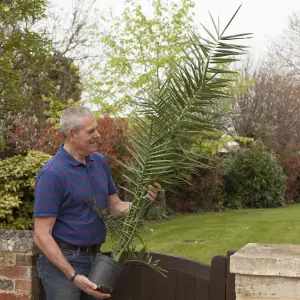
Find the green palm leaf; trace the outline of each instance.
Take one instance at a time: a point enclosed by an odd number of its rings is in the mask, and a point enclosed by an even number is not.
[[[183,59],[181,64],[173,64],[177,67],[171,70],[167,80],[159,87],[152,88],[155,92],[146,99],[139,99],[140,109],[135,117],[131,137],[131,146],[128,150],[132,156],[132,161],[128,163],[121,163],[125,171],[124,178],[129,184],[131,193],[134,197],[130,211],[127,215],[121,215],[116,218],[102,213],[102,217],[106,223],[112,242],[114,258],[118,261],[141,260],[151,265],[151,257],[146,252],[146,247],[141,248],[140,255],[135,254],[137,248],[133,245],[133,241],[137,236],[137,232],[141,225],[141,221],[150,206],[142,199],[148,189],[148,185],[158,181],[170,188],[187,181],[175,170],[188,170],[195,173],[198,167],[207,167],[199,163],[199,159],[204,157],[188,151],[200,133],[209,131],[214,129],[218,117],[213,107],[231,95],[223,90],[231,85],[231,80],[224,79],[224,75],[234,73],[227,68],[230,63],[238,60],[239,56],[245,54],[245,46],[232,43],[233,40],[249,38],[249,34],[241,34],[225,36],[225,32],[239,9],[238,9],[221,34],[217,23],[213,22],[215,33],[210,32],[207,28],[203,27],[208,36],[203,38],[195,34],[190,37],[191,41],[189,49],[183,49]],[[159,270],[157,263],[152,263],[153,267]]]

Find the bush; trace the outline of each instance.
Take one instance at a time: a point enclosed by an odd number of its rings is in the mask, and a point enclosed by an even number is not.
[[[243,149],[229,154],[224,159],[221,165],[221,173],[225,188],[226,196],[225,204],[233,208],[266,208],[282,206],[284,204],[285,182],[285,176],[282,168],[276,157],[270,153],[257,148],[253,148],[251,149]]]
[[[39,123],[38,119],[34,116],[30,117],[20,114],[18,114],[14,120],[13,125],[14,129],[10,135],[10,138],[8,139],[6,147],[11,151],[18,154],[24,154],[31,150],[42,152],[47,154],[54,155],[56,152],[59,146],[63,141],[63,137],[59,130],[55,129],[51,124],[45,123]]]
[[[31,150],[42,152],[47,154],[54,155],[56,152],[60,144],[63,143],[63,136],[59,130],[54,128],[51,124],[45,123],[39,123],[37,117],[28,117],[20,115],[15,119],[15,125],[16,127],[7,144],[7,148],[19,154],[24,154]]]
[[[178,212],[185,212],[190,213],[206,211],[211,211],[220,210],[220,202],[222,205],[224,198],[224,190],[223,183],[221,179],[219,168],[219,159],[215,159],[210,161],[210,168],[199,170],[199,174],[195,175],[195,174],[189,176],[188,180],[190,184],[186,184],[181,187],[176,189],[175,193],[167,193],[167,202],[170,207],[174,210]]]
[[[295,202],[299,202],[300,200],[300,154],[297,152],[293,153],[282,153],[280,156],[280,161],[287,178],[286,185],[285,200],[290,203]]]
[[[173,213],[172,209],[171,209],[167,207],[166,208],[162,205],[159,203],[154,203],[156,204],[152,205],[145,217],[145,220],[158,220],[169,219],[169,218]]]
[[[129,145],[129,139],[127,134],[128,130],[128,124],[126,120],[121,118],[111,118],[108,114],[104,114],[104,115],[101,119],[97,120],[98,126],[98,131],[101,137],[100,138],[101,140],[98,151],[107,157],[110,167],[113,178],[116,184],[122,184],[121,174],[120,169],[120,165],[118,161],[125,162],[129,160],[131,156],[127,148]]]
[[[34,199],[34,188],[36,177],[40,169],[52,156],[34,151],[29,151],[27,155],[25,156],[18,155],[11,158],[7,158],[0,161],[0,229],[32,229],[32,214]]]

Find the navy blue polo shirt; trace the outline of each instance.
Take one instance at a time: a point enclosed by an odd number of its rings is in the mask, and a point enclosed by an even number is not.
[[[52,232],[54,238],[68,243],[74,245],[84,247],[104,243],[106,235],[105,224],[96,213],[85,201],[94,206],[92,199],[92,195],[94,195],[97,207],[101,209],[107,208],[108,196],[118,193],[111,176],[109,165],[105,157],[98,153],[94,153],[86,157],[86,165],[79,162],[68,153],[61,144],[55,156],[48,161],[42,168],[37,177],[35,186],[34,217],[51,216],[57,217]]]

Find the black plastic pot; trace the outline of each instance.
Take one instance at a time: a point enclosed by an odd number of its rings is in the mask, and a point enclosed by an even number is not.
[[[104,293],[112,293],[125,269],[125,267],[109,257],[100,253],[98,253],[90,271],[88,278],[97,285],[98,289],[99,290]]]

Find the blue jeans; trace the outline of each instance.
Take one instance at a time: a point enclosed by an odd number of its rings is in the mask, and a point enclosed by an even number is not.
[[[38,269],[38,273],[41,280],[46,293],[46,299],[49,300],[98,300],[100,299],[89,295],[82,291],[78,288],[58,269],[50,262],[44,254],[40,254],[37,265]],[[96,257],[96,253],[90,253],[82,252],[71,250],[61,249],[64,255],[68,261],[72,266],[77,273],[81,275],[87,276]]]

